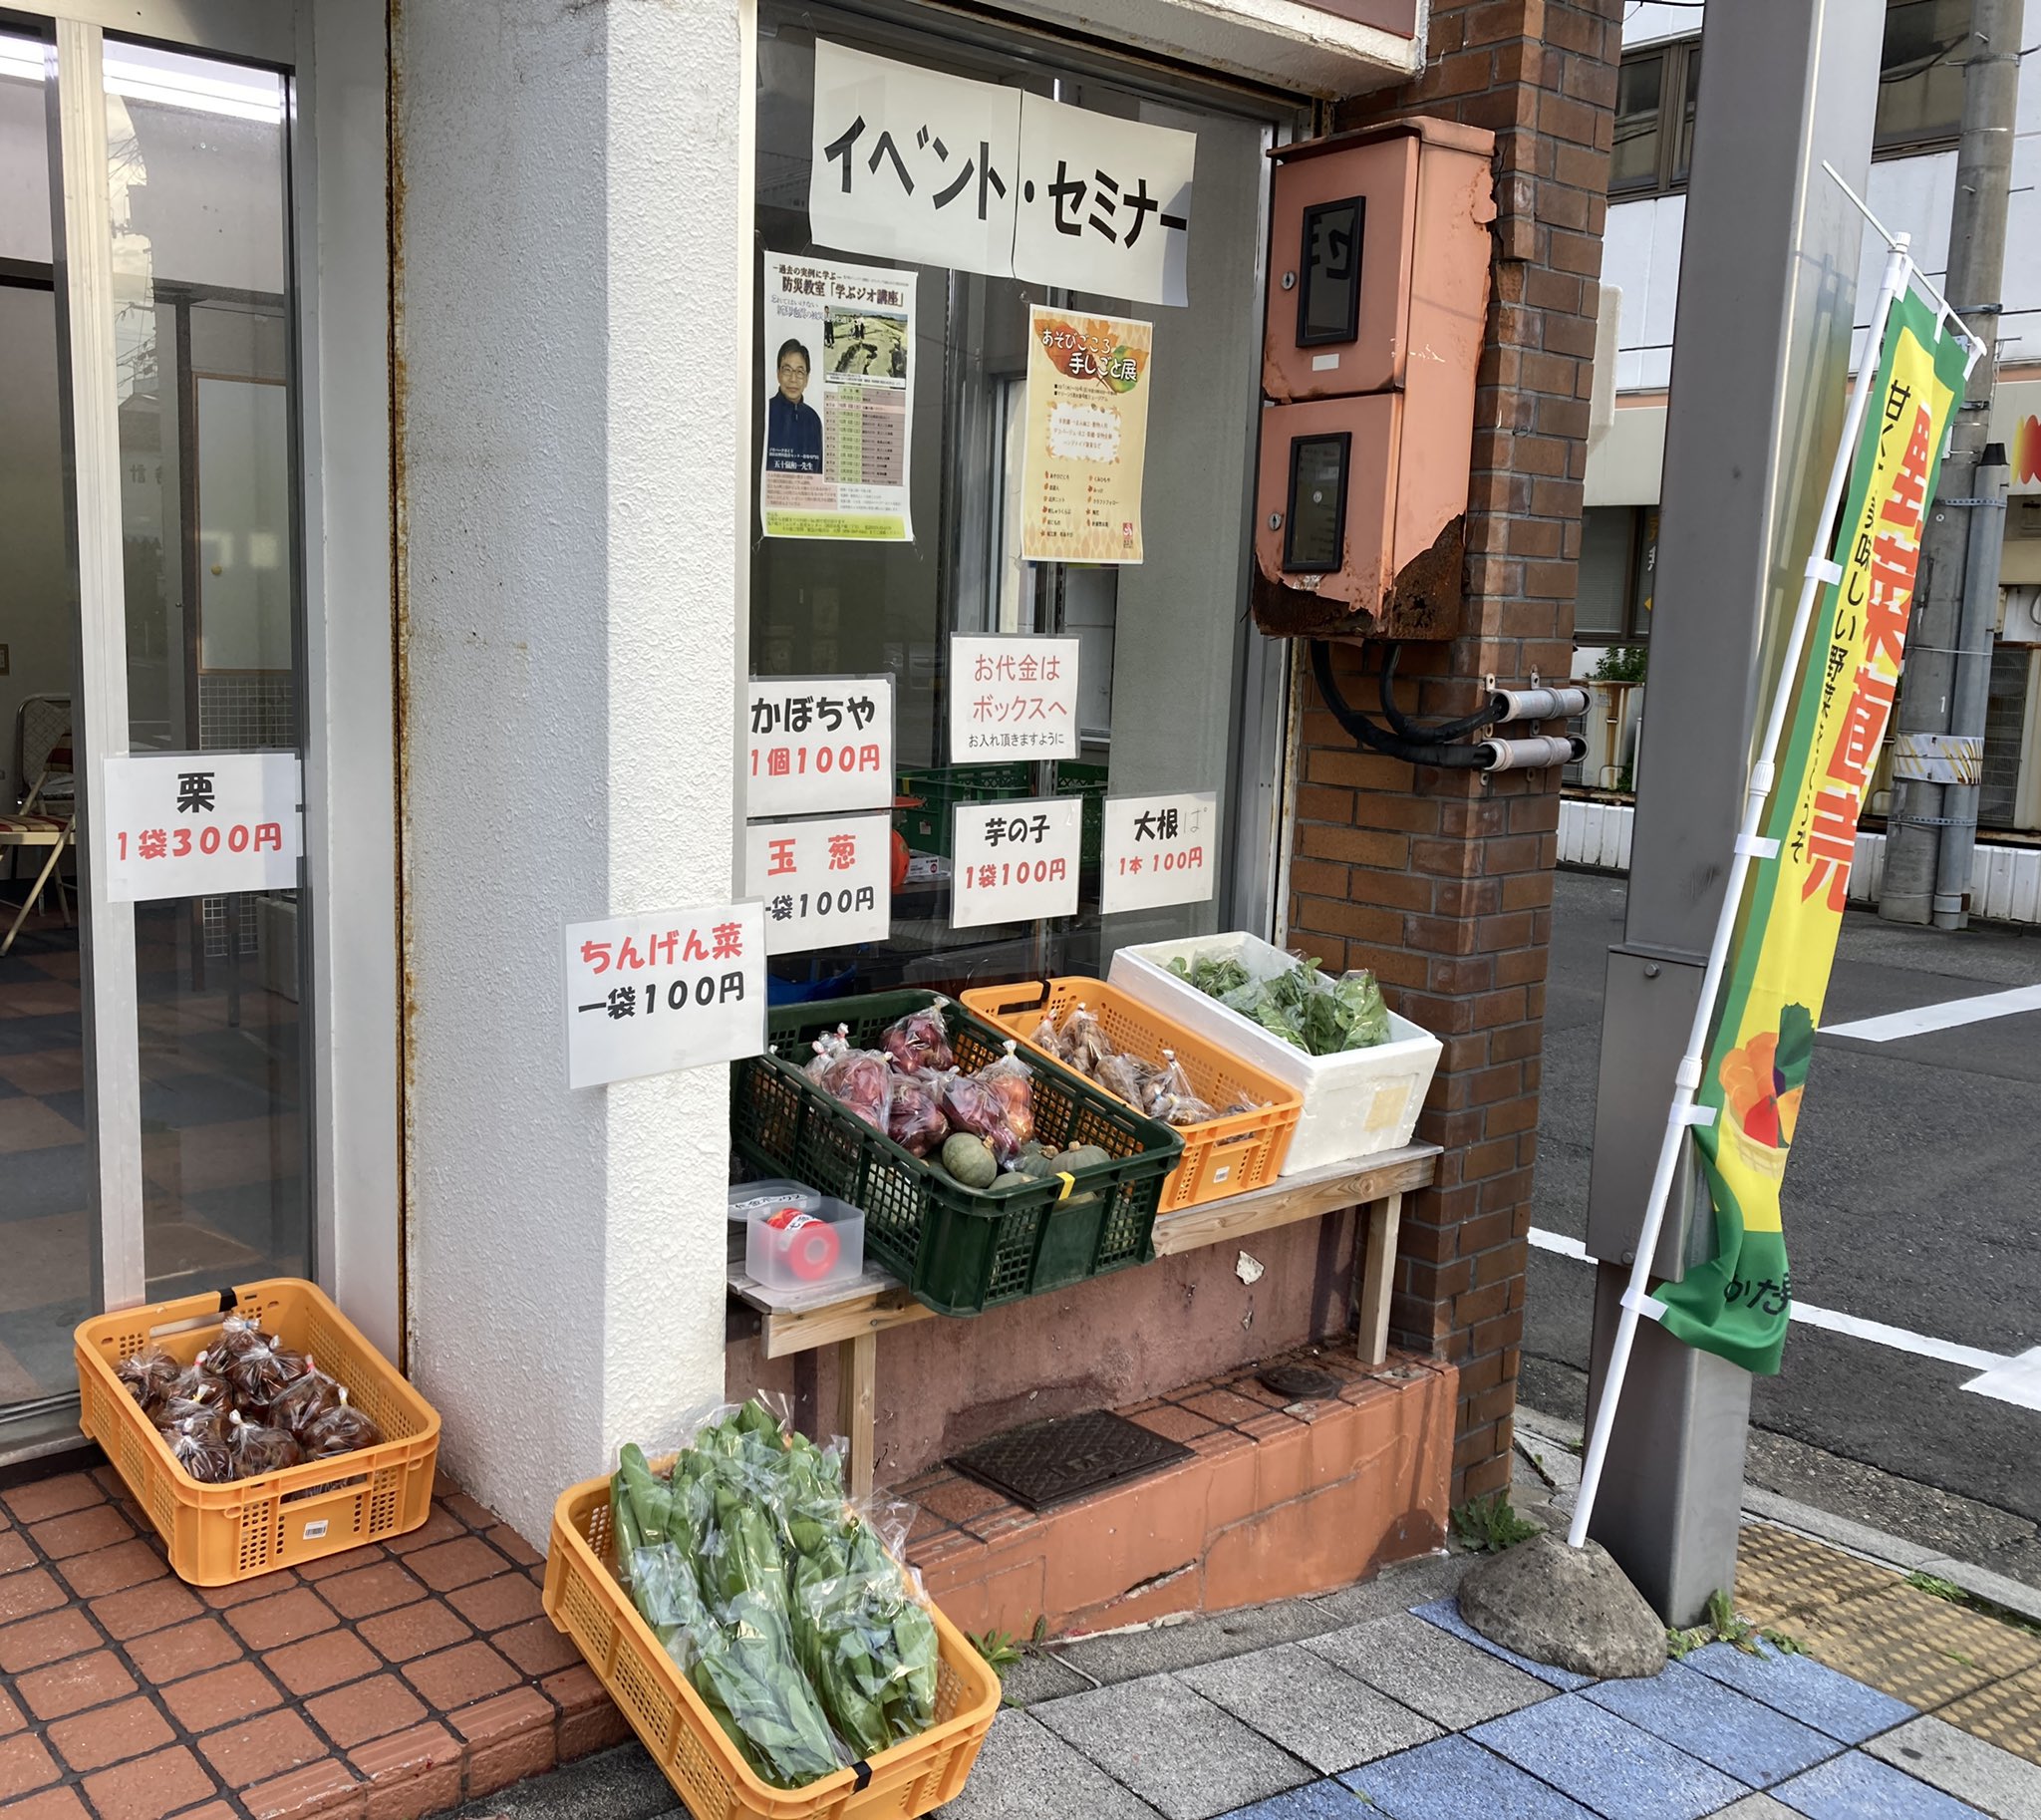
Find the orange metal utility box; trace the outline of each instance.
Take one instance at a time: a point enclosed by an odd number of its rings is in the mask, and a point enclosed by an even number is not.
[[[1273,635],[1446,637],[1457,631],[1475,392],[1486,321],[1494,205],[1490,132],[1416,117],[1275,151],[1257,516],[1256,619]]]

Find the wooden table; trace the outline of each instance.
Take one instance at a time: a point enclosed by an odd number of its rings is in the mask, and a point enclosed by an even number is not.
[[[1386,1356],[1387,1327],[1402,1196],[1432,1182],[1440,1146],[1413,1145],[1279,1180],[1273,1187],[1159,1216],[1152,1234],[1158,1258],[1230,1242],[1352,1206],[1367,1210],[1366,1232],[1356,1254],[1355,1287],[1362,1362],[1378,1365]],[[732,1284],[732,1293],[761,1313],[765,1357],[775,1360],[830,1345],[838,1348],[839,1425],[848,1442],[847,1485],[855,1497],[869,1495],[873,1478],[877,1333],[935,1316],[903,1287],[860,1285],[842,1299],[795,1312],[775,1311],[754,1294],[746,1281]]]

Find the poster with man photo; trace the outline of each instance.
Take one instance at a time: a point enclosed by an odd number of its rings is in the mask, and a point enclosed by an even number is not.
[[[759,499],[761,530],[767,536],[849,540],[912,541],[909,495],[915,274],[770,253],[764,259],[761,303],[765,390]]]

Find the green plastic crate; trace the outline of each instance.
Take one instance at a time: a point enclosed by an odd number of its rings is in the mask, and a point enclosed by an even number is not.
[[[948,858],[953,857],[953,811],[958,804],[1021,798],[1031,793],[1031,773],[1025,763],[950,767],[902,772],[897,779],[897,796],[917,800],[917,806],[895,808],[894,824],[911,851]]]
[[[941,1314],[966,1315],[1153,1259],[1152,1228],[1164,1179],[1181,1162],[1182,1140],[1172,1127],[1141,1115],[1071,1071],[1031,1056],[1036,1137],[1061,1149],[1080,1142],[1101,1147],[1115,1160],[1059,1178],[990,1192],[967,1189],[870,1127],[800,1071],[814,1038],[845,1025],[853,1047],[876,1048],[883,1028],[909,1012],[940,1003],[959,1067],[972,1072],[1005,1054],[1005,1034],[955,1003],[924,991],[906,991],[785,1008],[769,1014],[769,1041],[779,1053],[733,1063],[731,1135],[739,1155],[762,1176],[789,1176],[864,1210],[866,1253],[902,1280],[919,1300]]]
[[[1053,772],[1053,792],[1059,796],[1075,794],[1082,797],[1080,848],[1080,863],[1097,864],[1102,858],[1103,807],[1108,787],[1107,766],[1058,759]]]

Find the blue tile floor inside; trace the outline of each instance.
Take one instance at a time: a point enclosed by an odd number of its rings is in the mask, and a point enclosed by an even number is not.
[[[1860,1748],[1916,1716],[1913,1708],[1802,1656],[1744,1655],[1727,1644],[1710,1644],[1648,1680],[1597,1682],[1511,1655],[1472,1632],[1449,1599],[1413,1608],[1413,1615],[1542,1681],[1555,1692],[1494,1719],[1233,1809],[1226,1820],[1357,1820],[1371,1812],[1396,1820],[1690,1820],[1721,1813],[1737,1820],[1806,1816],[1808,1820],[1990,1820],[1987,1815]]]

